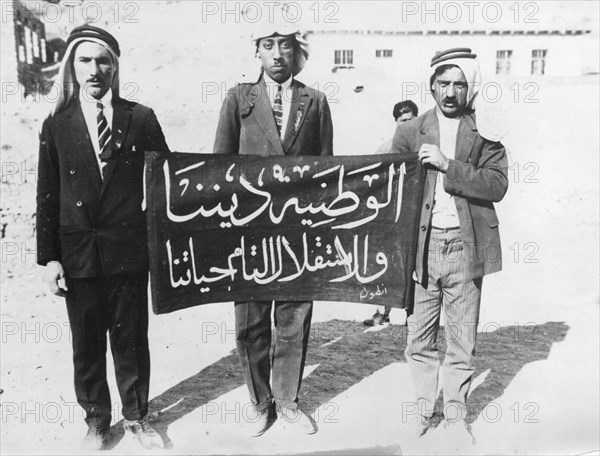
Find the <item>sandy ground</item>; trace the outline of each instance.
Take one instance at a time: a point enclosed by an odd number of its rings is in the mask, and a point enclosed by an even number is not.
[[[277,424],[261,438],[243,438],[244,418],[249,414],[247,393],[236,363],[232,304],[213,304],[150,318],[150,339],[152,360],[151,410],[165,410],[158,426],[172,454],[599,454],[599,428],[598,149],[598,75],[576,78],[539,80],[535,103],[511,100],[507,80],[502,104],[510,131],[504,142],[511,155],[511,185],[505,199],[497,206],[503,245],[504,270],[485,279],[479,337],[478,368],[472,390],[474,446],[457,446],[434,433],[413,444],[402,439],[403,405],[411,400],[412,389],[404,356],[406,336],[399,311],[392,312],[392,324],[367,333],[360,322],[375,310],[370,306],[346,303],[315,302],[315,316],[301,400],[320,428],[313,436],[297,435]],[[36,130],[48,107],[45,102],[8,97],[2,104],[2,335],[0,389],[2,454],[76,454],[86,427],[74,398],[69,327],[63,301],[48,295],[35,262],[32,217],[35,211]],[[137,43],[124,51],[124,79],[139,84],[138,100],[155,108],[173,150],[210,152],[220,101],[218,96],[196,104],[190,97],[201,96],[198,80],[228,82],[239,75],[216,63],[221,56],[206,50],[197,55],[186,53],[205,35],[188,27],[174,28],[170,40],[182,39],[178,54],[165,53],[164,35],[146,34],[145,42],[134,41],[137,32],[124,27],[118,31],[123,43]],[[332,105],[336,154],[370,153],[394,131],[390,111],[397,97],[385,87],[391,76],[382,75],[377,84],[367,84],[363,93],[355,93],[343,75],[338,78],[339,90]],[[113,454],[142,454],[141,448],[115,425]],[[118,397],[114,397],[114,423],[120,420]],[[160,11],[146,18],[146,26],[162,17]],[[109,376],[111,391],[117,392],[110,361]],[[180,71],[183,57],[193,71]],[[2,41],[11,28],[2,23]],[[430,99],[418,104],[422,110],[432,105]],[[308,78],[320,75],[307,71]]]

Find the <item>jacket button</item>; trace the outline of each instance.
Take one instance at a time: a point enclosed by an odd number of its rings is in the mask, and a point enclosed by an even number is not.
[[[430,209],[430,204],[427,203],[425,206],[426,209]]]
[[[421,226],[421,231],[426,231],[427,227],[426,229],[426,226]]]
[[[73,169],[72,169],[68,172],[72,175],[74,175],[76,171]]]
[[[76,204],[77,207],[81,207],[83,205],[82,201],[77,201]]]

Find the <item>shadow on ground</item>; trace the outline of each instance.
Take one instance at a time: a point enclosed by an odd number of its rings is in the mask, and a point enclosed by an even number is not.
[[[312,326],[306,365],[320,364],[303,382],[300,394],[300,402],[303,409],[310,414],[368,376],[391,363],[405,362],[404,352],[408,330],[407,326],[391,325],[380,331],[365,333],[363,323],[352,321],[332,320],[327,322],[316,323]],[[501,396],[506,388],[524,365],[547,358],[552,344],[563,341],[569,328],[562,322],[548,322],[542,325],[534,325],[499,327],[488,327],[478,334],[476,370],[475,377],[489,369],[484,381],[473,390],[468,402],[469,414],[467,421],[472,422],[488,404]],[[152,400],[150,404],[150,412],[170,407],[154,425],[166,443],[167,447],[173,446],[167,434],[170,424],[226,393],[244,384],[235,352],[232,353],[171,388]],[[110,446],[114,447],[123,436],[122,422],[118,422],[111,429],[112,441]],[[445,335],[442,327],[438,339],[438,346],[441,359],[445,352]],[[440,397],[438,408],[442,406]]]

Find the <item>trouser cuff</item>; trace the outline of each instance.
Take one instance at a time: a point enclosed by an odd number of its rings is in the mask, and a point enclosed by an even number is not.
[[[88,427],[110,427],[110,423],[111,423],[112,418],[109,414],[109,416],[86,418],[85,420]]]
[[[297,410],[298,408],[298,399],[292,400],[294,401],[274,398],[276,409],[279,413],[282,409],[292,410]]]
[[[449,422],[465,421],[467,416],[467,411],[466,404],[461,402],[455,401],[449,401],[444,406],[444,419]]]
[[[142,419],[146,416],[148,412],[148,408],[146,407],[147,408],[137,410],[135,411],[128,411],[127,414],[124,410],[123,412],[123,416],[126,420],[131,421],[137,421]]]
[[[261,413],[266,410],[272,407],[273,403],[273,398],[269,398],[269,399],[254,405],[257,412]]]

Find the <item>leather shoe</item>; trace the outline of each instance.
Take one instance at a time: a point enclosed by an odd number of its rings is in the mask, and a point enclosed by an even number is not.
[[[260,411],[255,409],[254,409],[256,414],[252,414],[252,416],[245,417],[247,422],[246,428],[248,431],[248,435],[252,437],[258,437],[264,434],[273,424],[276,420],[277,416],[272,405]]]
[[[277,410],[277,416],[284,428],[288,428],[304,434],[313,434],[317,432],[317,427],[314,420],[297,407],[282,407]]]
[[[408,421],[404,427],[403,431],[403,435],[406,439],[410,441],[415,440],[423,436],[429,429],[433,427],[434,421],[434,417],[426,417],[418,414],[411,417]]]
[[[440,424],[432,433],[440,442],[444,442],[444,447],[458,450],[468,448],[477,443],[472,433],[471,428],[464,420],[460,419],[451,420],[445,419]]]
[[[86,451],[98,451],[103,450],[106,443],[109,434],[109,430],[107,426],[90,425],[88,429],[87,433],[80,446],[81,450]]]
[[[125,419],[123,425],[126,432],[131,432],[145,449],[161,449],[165,447],[162,438],[150,423],[151,419],[148,415],[142,419],[130,421]]]

